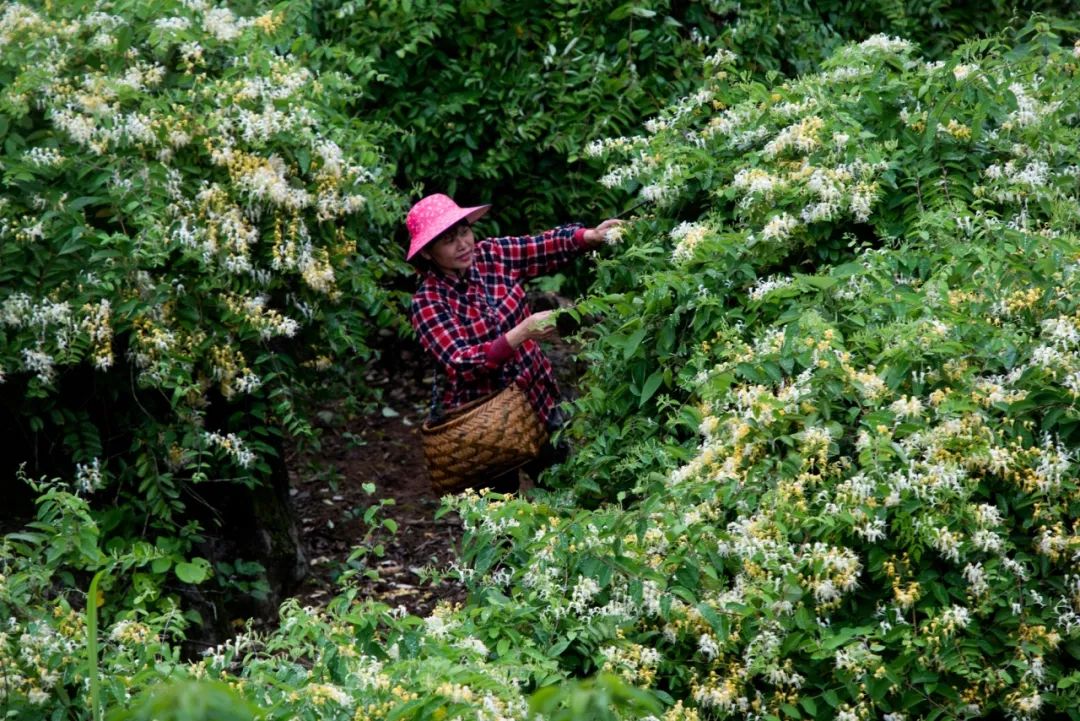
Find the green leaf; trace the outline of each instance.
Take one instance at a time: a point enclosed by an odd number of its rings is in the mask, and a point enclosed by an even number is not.
[[[182,562],[175,565],[174,572],[179,580],[185,583],[196,585],[206,580],[210,576],[211,567],[208,561],[202,558],[194,558],[189,562]]]
[[[1057,687],[1060,690],[1065,690],[1079,683],[1080,683],[1080,673],[1073,673],[1058,680]]]
[[[641,328],[628,337],[623,348],[623,359],[627,360],[636,354],[639,347],[646,335],[647,331],[645,328]]]
[[[639,408],[644,406],[652,397],[662,383],[664,374],[662,370],[657,370],[647,378],[642,388],[639,404]]]

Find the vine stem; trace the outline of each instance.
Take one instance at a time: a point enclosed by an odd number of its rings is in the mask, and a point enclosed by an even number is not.
[[[88,672],[90,685],[90,696],[91,712],[93,721],[101,721],[102,711],[100,704],[99,671],[97,633],[98,585],[105,573],[105,569],[96,573],[91,582],[88,593],[86,612]]]

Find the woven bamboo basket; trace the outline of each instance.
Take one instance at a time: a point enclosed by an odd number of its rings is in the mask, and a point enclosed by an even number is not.
[[[421,428],[425,457],[434,489],[439,492],[460,492],[466,488],[482,485],[496,476],[519,467],[537,457],[549,436],[523,391],[514,383],[505,389],[471,402],[454,410],[450,416],[436,425],[425,423]]]

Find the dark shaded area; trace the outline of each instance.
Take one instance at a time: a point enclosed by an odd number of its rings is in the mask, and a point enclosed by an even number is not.
[[[197,586],[181,586],[180,591],[186,607],[198,611],[203,621],[201,628],[191,628],[185,650],[190,655],[233,636],[239,622],[251,619],[257,624],[271,624],[276,621],[280,603],[295,591],[308,572],[308,561],[303,548],[289,491],[289,474],[285,465],[283,449],[280,445],[269,479],[255,488],[229,482],[200,485],[191,489],[198,499],[189,503],[190,518],[201,523],[204,541],[196,546],[194,553],[209,560],[215,571],[214,577]]]
[[[204,619],[202,629],[191,629],[189,651],[232,635],[232,619],[250,617],[273,622],[280,602],[295,589],[307,571],[289,496],[283,444],[275,436],[263,439],[277,450],[264,456],[271,469],[262,483],[253,487],[227,479],[196,483],[176,477],[171,484],[149,484],[164,494],[158,507],[149,502],[137,508],[132,498],[148,501],[145,490],[114,484],[88,497],[105,537],[141,538],[153,543],[159,535],[169,535],[192,521],[203,529],[191,555],[207,558],[219,573],[201,586],[185,585],[170,575],[162,592],[177,594]],[[0,533],[20,529],[35,515],[35,493],[17,477],[20,469],[29,479],[52,478],[74,481],[77,463],[99,458],[107,469],[130,463],[140,423],[160,423],[172,413],[168,400],[157,391],[136,388],[133,371],[120,351],[117,365],[107,376],[85,364],[67,368],[56,378],[54,391],[41,395],[29,374],[10,374],[0,388],[0,433],[5,440],[0,449],[0,472],[3,476],[5,502],[0,510]],[[245,415],[245,405],[215,398],[207,413],[208,427],[225,427],[228,416]],[[117,383],[122,378],[131,378],[130,389]],[[229,567],[245,571],[230,578]],[[117,579],[123,589],[133,580]],[[172,518],[164,521],[163,508]]]
[[[20,468],[28,478],[75,478],[75,462],[89,462],[94,456],[103,460],[118,457],[130,449],[133,437],[128,429],[149,417],[166,412],[166,404],[159,394],[135,391],[132,399],[121,405],[118,401],[118,390],[104,375],[85,364],[66,368],[55,380],[55,390],[42,394],[33,376],[27,373],[11,373],[0,386],[0,453],[0,477],[5,488],[5,502],[0,510],[0,529],[24,522],[34,515],[34,492],[16,478]],[[121,361],[110,373],[112,378],[130,377],[132,370]],[[105,503],[115,503],[114,498],[100,500]],[[84,457],[72,456],[80,452]]]

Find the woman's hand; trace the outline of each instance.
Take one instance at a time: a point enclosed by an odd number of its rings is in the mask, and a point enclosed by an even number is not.
[[[609,231],[617,228],[622,225],[623,221],[618,219],[609,219],[604,221],[594,228],[587,229],[584,234],[584,241],[591,246],[596,246],[602,243],[605,239]]]
[[[551,309],[531,314],[506,334],[506,338],[512,348],[518,348],[525,340],[547,340],[557,337],[557,331]]]

